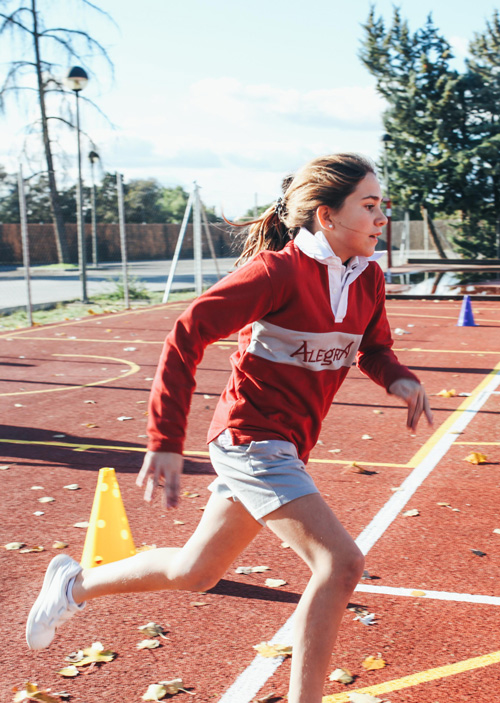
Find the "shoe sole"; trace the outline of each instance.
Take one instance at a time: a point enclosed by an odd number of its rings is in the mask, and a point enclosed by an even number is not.
[[[34,645],[33,641],[30,642],[30,633],[31,627],[36,618],[41,602],[44,600],[46,592],[50,589],[55,574],[62,562],[65,562],[70,558],[65,555],[57,555],[50,563],[47,569],[44,579],[41,591],[30,611],[26,626],[26,641],[30,649],[37,650],[47,648],[51,643],[53,638],[45,645],[38,647]]]

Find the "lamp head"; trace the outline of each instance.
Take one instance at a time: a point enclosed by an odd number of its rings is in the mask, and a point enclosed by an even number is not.
[[[68,88],[74,92],[78,92],[83,89],[86,85],[88,81],[88,75],[84,69],[80,67],[76,66],[71,68],[66,78],[65,82]]]

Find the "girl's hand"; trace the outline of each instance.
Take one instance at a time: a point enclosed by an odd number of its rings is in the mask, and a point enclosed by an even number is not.
[[[414,431],[416,430],[420,416],[424,412],[429,425],[433,424],[433,418],[428,398],[422,385],[416,381],[404,377],[393,382],[389,388],[389,393],[395,395],[403,400],[408,405],[407,427]]]
[[[164,508],[172,508],[177,506],[178,502],[180,482],[180,476],[182,472],[183,464],[183,455],[170,452],[152,451],[148,451],[146,455],[136,480],[136,485],[142,487],[146,478],[146,485],[144,495],[146,501],[151,502],[155,489],[159,486],[163,486],[162,499],[162,504]]]

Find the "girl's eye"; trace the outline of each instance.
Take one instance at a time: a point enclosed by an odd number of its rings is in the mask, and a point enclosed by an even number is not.
[[[368,210],[373,210],[375,206],[372,204],[367,204],[366,206]]]

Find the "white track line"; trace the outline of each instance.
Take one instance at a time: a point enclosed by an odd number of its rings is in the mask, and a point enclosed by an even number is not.
[[[363,592],[381,595],[389,595],[418,598],[421,599],[433,599],[447,601],[460,602],[500,606],[500,597],[449,592],[391,587],[370,585],[366,584],[358,584],[355,590],[358,592]]]
[[[465,411],[461,412],[445,434],[440,438],[419,465],[414,469],[403,483],[397,493],[394,494],[357,538],[356,543],[365,556],[385,532],[403,508],[447,452],[457,438],[457,434],[465,428],[500,384],[500,371],[498,371],[470,403]],[[281,664],[285,658],[268,659],[258,655],[219,700],[219,703],[249,703]],[[273,637],[269,642],[292,645],[293,613],[285,624]]]

